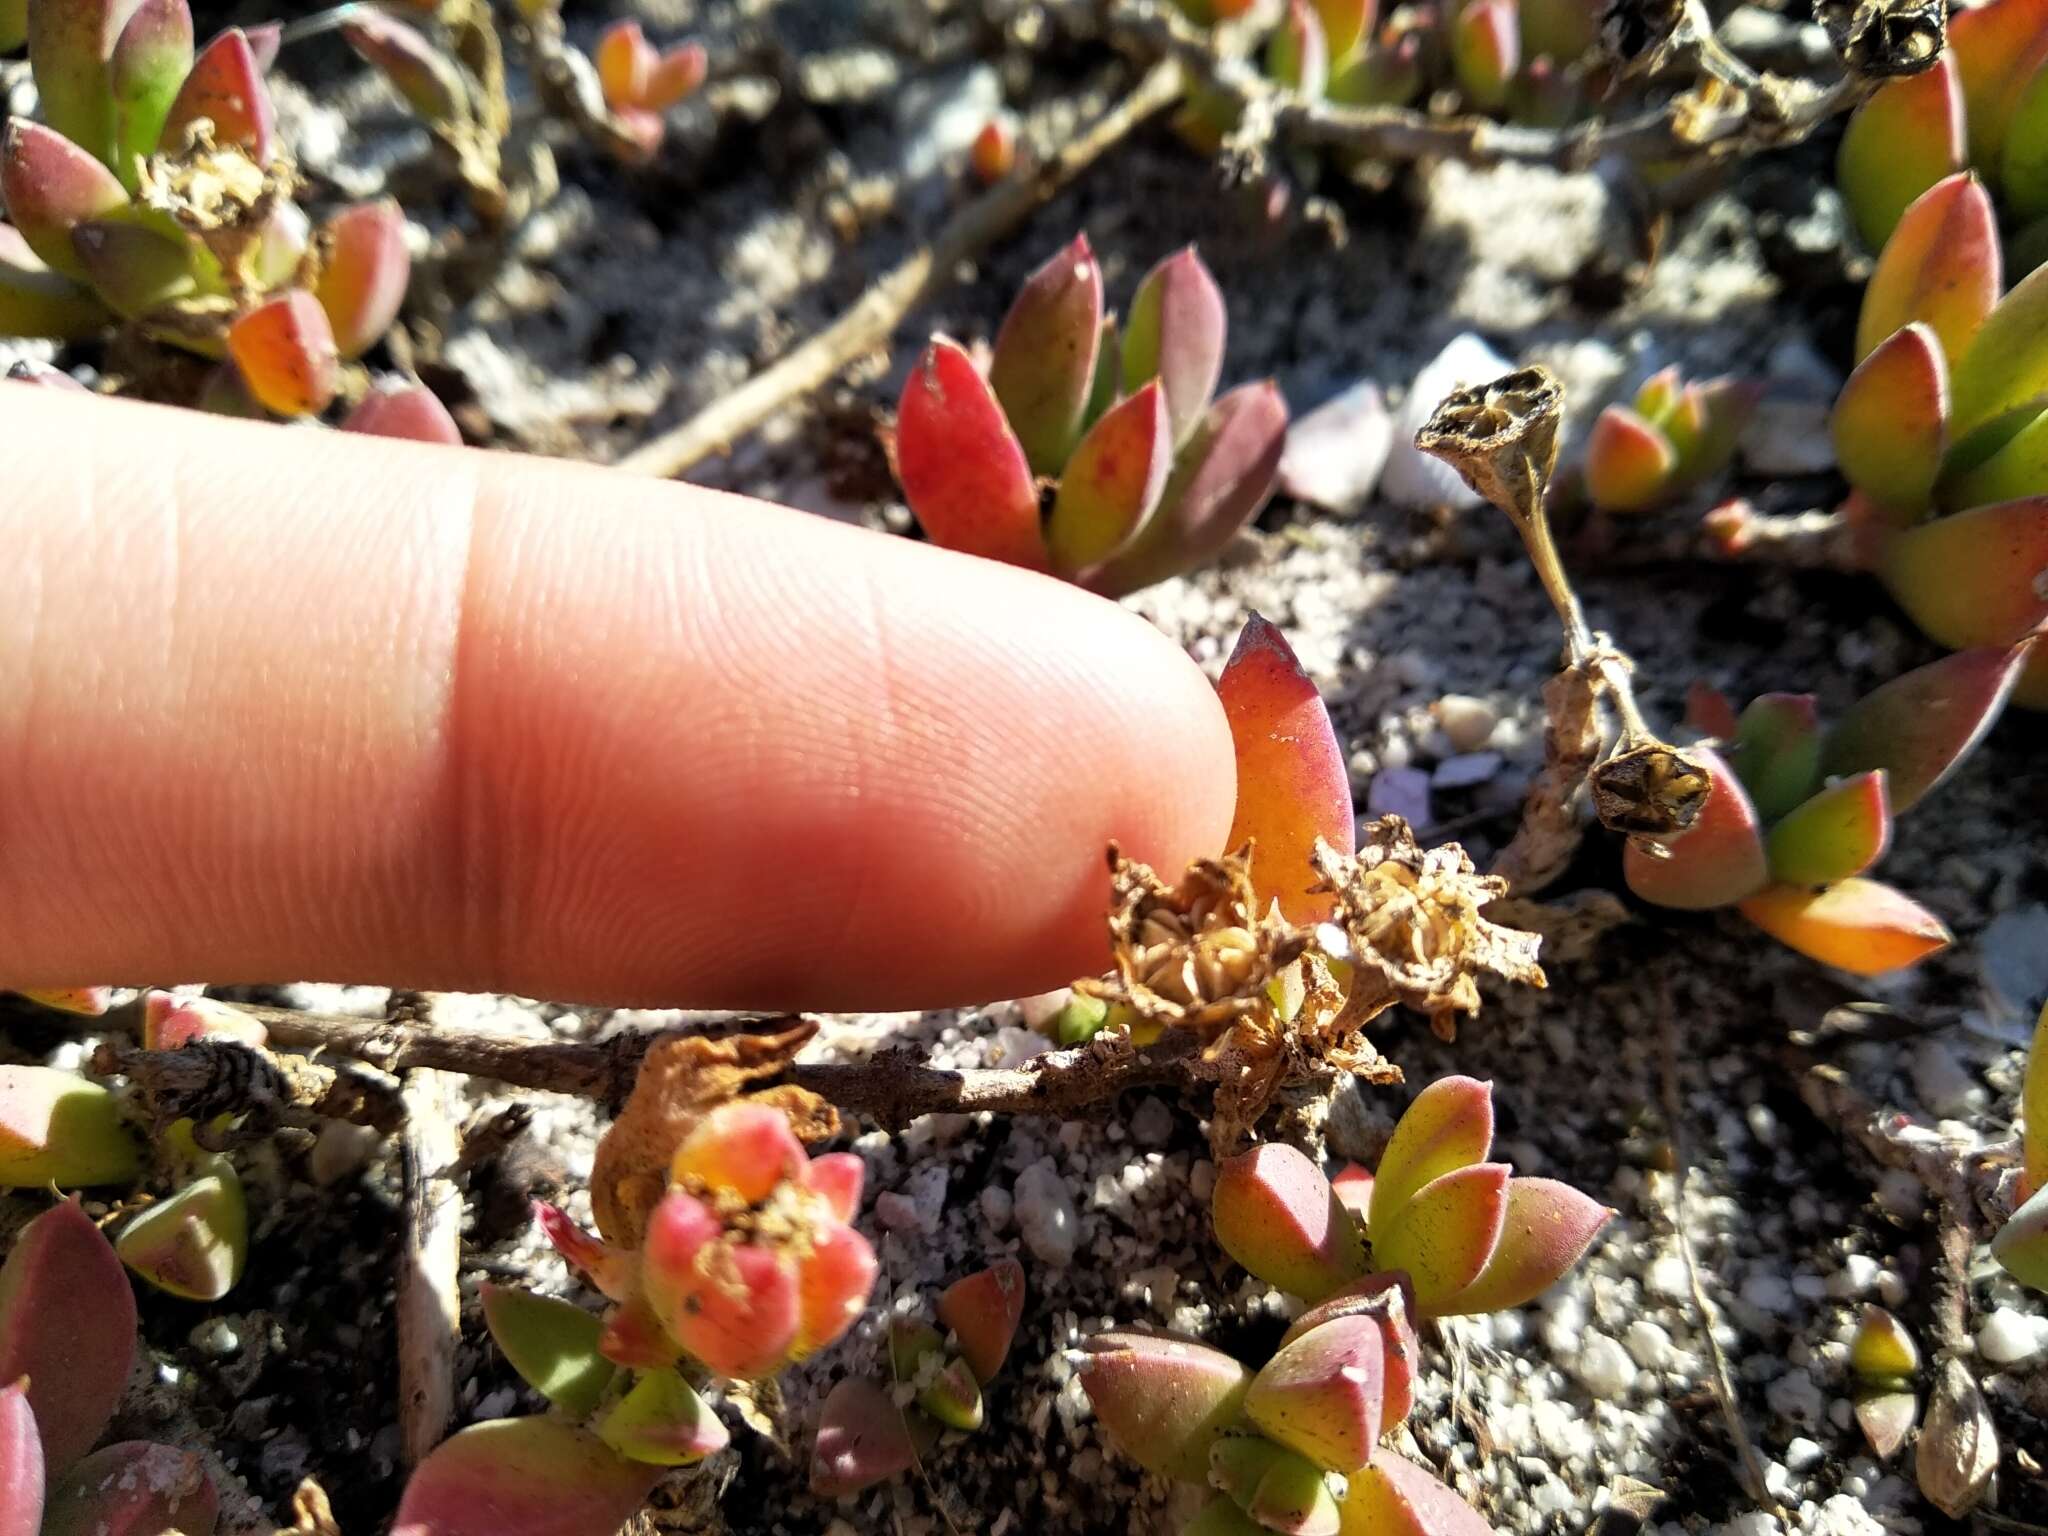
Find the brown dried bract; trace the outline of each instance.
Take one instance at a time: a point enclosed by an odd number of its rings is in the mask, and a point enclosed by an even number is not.
[[[1591,771],[1590,786],[1595,813],[1606,828],[1619,833],[1665,840],[1693,826],[1711,790],[1711,779],[1702,765],[1664,742],[1651,740],[1620,753]]]
[[[666,1191],[675,1152],[696,1122],[717,1105],[742,1097],[782,1109],[799,1139],[816,1143],[838,1134],[838,1113],[820,1097],[792,1084],[770,1082],[784,1073],[818,1029],[815,1021],[805,1020],[779,1032],[688,1035],[665,1039],[647,1052],[623,1110],[598,1143],[591,1179],[592,1209],[599,1231],[610,1243],[637,1248],[650,1212]]]
[[[1348,858],[1320,843],[1313,858],[1323,888],[1338,896],[1337,921],[1349,937],[1355,976],[1346,1007],[1359,1025],[1398,1002],[1426,1014],[1440,1037],[1455,1038],[1455,1013],[1476,1014],[1480,1002],[1477,980],[1484,973],[1542,988],[1547,982],[1538,961],[1540,937],[1488,921],[1480,908],[1507,891],[1504,879],[1478,874],[1467,853],[1455,843],[1428,850],[1419,848],[1405,819],[1388,815],[1371,824],[1357,858]]]

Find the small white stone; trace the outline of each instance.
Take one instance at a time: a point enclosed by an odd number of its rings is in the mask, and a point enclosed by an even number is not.
[[[1129,1128],[1132,1140],[1141,1146],[1156,1147],[1165,1145],[1172,1137],[1173,1119],[1171,1111],[1160,1098],[1148,1095],[1141,1101],[1131,1117]]]
[[[1803,1369],[1791,1369],[1776,1378],[1766,1387],[1766,1401],[1773,1412],[1786,1419],[1799,1424],[1818,1424],[1825,1410],[1825,1399],[1820,1389],[1808,1372]]]
[[[2048,1345],[2036,1320],[2009,1307],[1996,1308],[1985,1320],[1976,1337],[1977,1349],[1988,1361],[1998,1365],[2011,1365],[2030,1358]]]
[[[1748,1275],[1741,1288],[1740,1297],[1750,1305],[1766,1312],[1782,1315],[1790,1314],[1794,1309],[1795,1299],[1788,1277],[1775,1271],[1755,1270]]]
[[[1583,1333],[1577,1359],[1576,1374],[1582,1383],[1596,1398],[1614,1400],[1624,1398],[1634,1381],[1637,1369],[1619,1340],[1594,1329],[1588,1329]]]
[[[1816,1441],[1803,1436],[1794,1438],[1785,1448],[1784,1457],[1785,1464],[1794,1472],[1804,1472],[1819,1464],[1824,1455],[1823,1447]]]
[[[1374,818],[1390,814],[1400,815],[1415,828],[1427,827],[1431,823],[1430,775],[1422,770],[1408,767],[1385,767],[1373,775],[1366,795],[1366,814]]]
[[[1873,1516],[1859,1497],[1847,1492],[1845,1482],[1845,1491],[1829,1498],[1820,1505],[1813,1519],[1806,1525],[1805,1536],[1885,1536],[1887,1527]]]
[[[1964,1067],[1953,1050],[1939,1039],[1925,1039],[1915,1049],[1911,1058],[1910,1073],[1915,1091],[1925,1106],[1936,1115],[1944,1118],[1963,1117],[1982,1107],[1987,1101],[1986,1091]]]
[[[981,1213],[993,1231],[1001,1232],[1009,1226],[1013,1212],[1013,1202],[1010,1192],[997,1185],[988,1185],[983,1188],[978,1197]]]
[[[1500,772],[1504,761],[1498,752],[1460,753],[1441,762],[1430,777],[1433,790],[1469,788],[1488,782]]]
[[[1661,1371],[1670,1368],[1674,1355],[1673,1341],[1668,1331],[1660,1325],[1647,1319],[1638,1319],[1630,1323],[1624,1334],[1624,1343],[1635,1363],[1644,1370]]]
[[[1843,1299],[1853,1299],[1868,1295],[1877,1282],[1880,1268],[1876,1261],[1867,1255],[1858,1253],[1846,1256],[1840,1269],[1828,1278],[1829,1295]]]
[[[1486,382],[1511,371],[1513,365],[1498,355],[1477,335],[1467,332],[1456,337],[1415,376],[1398,413],[1391,448],[1380,479],[1380,494],[1398,506],[1417,508],[1463,508],[1478,505],[1482,500],[1448,464],[1420,452],[1413,440],[1443,398],[1457,389]]]
[[[1677,1253],[1668,1253],[1660,1256],[1651,1263],[1644,1276],[1644,1285],[1651,1294],[1669,1300],[1683,1300],[1689,1296],[1689,1279],[1683,1259]]]
[[[1444,695],[1435,706],[1436,719],[1455,752],[1474,753],[1486,748],[1490,743],[1499,719],[1498,711],[1489,701],[1473,696],[1453,693]]]
[[[1014,1213],[1025,1242],[1038,1259],[1059,1269],[1070,1264],[1077,1249],[1079,1220],[1065,1182],[1051,1159],[1042,1159],[1023,1171],[1013,1186]]]

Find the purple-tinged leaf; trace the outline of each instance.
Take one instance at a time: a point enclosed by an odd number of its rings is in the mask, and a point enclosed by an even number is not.
[[[213,1536],[219,1517],[219,1498],[200,1455],[179,1448],[144,1442],[121,1442],[95,1452],[51,1478],[42,1536],[183,1536]]]
[[[1927,324],[1939,341],[1954,381],[1958,365],[2002,292],[2003,264],[1995,214],[1988,195],[1974,176],[1964,173],[1944,178],[1910,205],[1887,241],[1864,292],[1854,351],[1858,363],[1894,332],[1915,321]]]
[[[1173,461],[1171,426],[1162,389],[1155,379],[1110,409],[1082,438],[1062,473],[1044,541],[1056,571],[1070,576],[1095,567],[1122,550],[1158,505]]]
[[[100,217],[126,205],[129,199],[118,179],[97,160],[53,130],[26,119],[12,119],[0,144],[0,192],[10,219],[35,255],[54,271],[76,279],[87,275],[71,246],[71,230],[81,222]]]
[[[1220,398],[1178,457],[1158,508],[1127,549],[1088,576],[1084,586],[1109,597],[1121,596],[1198,567],[1220,553],[1259,511],[1272,491],[1286,437],[1288,410],[1275,384],[1269,381],[1237,387]]]
[[[344,361],[357,358],[383,336],[398,314],[410,279],[410,258],[404,239],[405,217],[397,202],[389,198],[348,207],[329,221],[323,232],[324,261],[315,295],[328,317],[336,345]]]
[[[593,1435],[550,1417],[494,1420],[465,1428],[433,1451],[414,1472],[405,1490],[389,1536],[608,1536],[637,1511],[661,1475],[658,1468],[620,1458]]]
[[[1080,436],[1083,416],[1089,400],[1103,317],[1102,274],[1084,233],[1031,275],[1007,314],[994,344],[988,382],[1032,468],[1040,474],[1058,476]]]
[[[258,165],[268,165],[278,152],[274,104],[262,77],[262,68],[246,34],[236,27],[220,33],[200,53],[167,114],[163,137],[166,147],[175,149],[190,126],[202,118],[211,123],[215,145],[234,145],[245,151]]]
[[[632,1461],[663,1467],[690,1466],[726,1447],[730,1435],[716,1414],[675,1370],[667,1369],[643,1374],[597,1426],[597,1434],[614,1452]]]
[[[186,0],[140,0],[115,39],[108,64],[108,76],[116,113],[117,169],[125,182],[139,181],[139,162],[157,150],[171,106],[194,62],[194,23]]]
[[[1913,964],[1953,942],[1952,936],[1938,918],[1900,892],[1882,883],[1858,877],[1842,881],[1818,893],[1799,887],[1777,884],[1737,904],[1743,915],[1769,935],[1809,958],[1861,975],[1874,975]]]
[[[1736,775],[1718,755],[1702,747],[1691,754],[1706,767],[1711,781],[1708,794],[1692,826],[1667,843],[1648,848],[1633,838],[1624,848],[1624,874],[1630,889],[1647,902],[1682,910],[1701,910],[1733,904],[1762,890],[1770,878],[1757,811]]]
[[[1265,73],[1275,82],[1311,100],[1322,97],[1327,88],[1332,52],[1318,14],[1305,0],[1288,0],[1287,11],[1269,40],[1265,56]]]
[[[44,118],[52,128],[110,168],[117,159],[116,116],[106,63],[115,35],[116,25],[126,7],[117,0],[62,0],[62,4],[42,0],[30,5],[27,20],[28,52]]]
[[[457,69],[419,30],[379,10],[357,9],[339,26],[343,37],[362,59],[374,66],[413,112],[430,125],[460,122],[466,114],[466,91]]]
[[[895,451],[897,472],[910,508],[931,541],[944,547],[1041,571],[1049,564],[1040,524],[1038,492],[1023,451],[992,391],[964,349],[948,338],[935,337],[911,373],[899,403]]]
[[[1415,1380],[1420,1367],[1420,1349],[1412,1320],[1418,1314],[1411,1279],[1403,1272],[1384,1272],[1367,1276],[1326,1297],[1295,1320],[1281,1339],[1282,1348],[1321,1325],[1340,1317],[1359,1316],[1371,1319],[1381,1331],[1383,1392],[1381,1403],[1381,1427],[1384,1435],[1404,1421],[1413,1407]]]
[[[125,1389],[135,1346],[137,1318],[133,1292],[113,1248],[75,1201],[66,1201],[37,1217],[19,1232],[0,1272],[0,1381],[29,1380],[28,1397],[41,1430],[46,1465],[53,1475],[78,1459],[101,1437]]]
[[[1859,1395],[1854,1400],[1855,1418],[1872,1452],[1880,1462],[1889,1461],[1905,1443],[1918,1418],[1918,1398],[1912,1391],[1883,1390]]]
[[[1724,743],[1732,742],[1739,728],[1739,718],[1727,693],[1697,679],[1688,687],[1684,720],[1686,728],[1698,736]]]
[[[239,1280],[245,1267],[248,1249],[247,1201],[239,1178],[226,1158],[213,1158],[207,1172],[132,1219],[116,1239],[116,1253],[131,1271],[162,1291],[182,1299],[205,1302],[221,1300]]]
[[[979,1382],[986,1384],[996,1375],[1005,1360],[1022,1317],[1026,1285],[1023,1267],[1015,1258],[1004,1258],[991,1266],[954,1282],[937,1298],[936,1311],[941,1324],[950,1329],[965,1360]]]
[[[1431,1181],[1401,1206],[1388,1227],[1375,1229],[1372,1241],[1375,1265],[1409,1274],[1421,1314],[1433,1315],[1476,1281],[1490,1260],[1504,1228],[1511,1170],[1503,1163],[1480,1163],[1452,1170]]]
[[[1134,394],[1146,381],[1157,377],[1164,390],[1175,445],[1186,443],[1210,407],[1221,373],[1228,321],[1221,292],[1192,245],[1159,262],[1140,283],[1125,321],[1121,355],[1123,389]]]
[[[1616,1213],[1571,1186],[1549,1179],[1517,1177],[1508,1182],[1505,1212],[1498,1241],[1484,1268],[1470,1286],[1430,1309],[1432,1315],[1480,1314],[1522,1306],[1550,1288],[1581,1259],[1599,1232]]]
[[[1864,244],[1873,251],[1880,249],[1909,205],[1938,181],[1963,169],[1967,149],[1963,84],[1953,56],[1944,52],[1931,69],[1888,81],[1852,115],[1837,156],[1837,180]]]
[[[2015,686],[2032,642],[2009,647],[1989,647],[1959,652],[1900,676],[1864,697],[1829,731],[1823,757],[1824,772],[1833,777],[1883,770],[1891,816],[1902,815],[1943,782],[1987,734]]]
[[[1370,1465],[1351,1477],[1343,1504],[1342,1536],[1493,1536],[1491,1525],[1439,1480],[1393,1451],[1381,1450],[1374,1453]]]
[[[822,1498],[839,1498],[854,1494],[906,1472],[938,1439],[939,1429],[921,1415],[902,1411],[888,1392],[869,1380],[849,1377],[838,1382],[824,1400],[814,1446],[809,1479],[810,1492]]]
[[[1878,570],[1887,587],[1921,629],[1937,642],[1955,649],[2013,644],[2048,619],[2048,594],[2042,577],[2048,570],[2048,495],[1980,507],[1927,522],[1893,535],[1883,548]]]
[[[1085,1338],[1075,1372],[1099,1420],[1120,1449],[1143,1467],[1165,1476],[1198,1483],[1206,1480],[1211,1447],[1218,1436],[1238,1422],[1253,1374],[1231,1357],[1196,1341],[1165,1334],[1120,1330]]]
[[[128,1182],[138,1176],[142,1166],[137,1144],[124,1125],[118,1102],[106,1088],[75,1073],[40,1066],[0,1065],[0,1187],[33,1189],[52,1185],[73,1188]]]
[[[1280,485],[1288,495],[1334,513],[1356,513],[1373,493],[1393,442],[1393,422],[1376,382],[1361,380],[1295,421],[1288,430],[1279,472]]]
[[[1888,848],[1891,826],[1883,768],[1842,779],[1822,789],[1773,826],[1766,842],[1772,877],[1786,884],[1819,887],[1859,874],[1873,866]]]
[[[1666,434],[1631,408],[1610,405],[1597,417],[1586,448],[1585,481],[1588,495],[1596,509],[1612,513],[1642,512],[1653,508],[1670,497],[1677,468],[1677,453]]]
[[[1729,751],[1729,760],[1758,814],[1765,821],[1774,820],[1804,801],[1819,784],[1822,732],[1814,696],[1772,692],[1758,697],[1742,712]]]
[[[602,1323],[596,1314],[571,1302],[515,1288],[486,1284],[480,1293],[486,1324],[494,1342],[518,1375],[571,1418],[582,1419],[596,1408],[615,1375],[615,1367],[598,1352]]]
[[[1456,14],[1450,25],[1451,58],[1460,90],[1472,105],[1489,111],[1504,105],[1522,63],[1518,8],[1514,0],[1471,0]]]
[[[0,1387],[0,1536],[38,1536],[45,1498],[45,1473],[40,1433],[23,1383],[17,1381]]]
[[[1226,1160],[1218,1171],[1212,1201],[1212,1217],[1218,1244],[1258,1279],[1313,1303],[1364,1272],[1366,1255],[1356,1225],[1315,1162],[1285,1143],[1265,1143]]]
[[[1850,482],[1878,505],[1903,511],[1921,511],[1932,494],[1947,446],[1949,405],[1947,368],[1938,340],[1929,328],[1917,321],[1891,334],[1855,368],[1837,399],[1831,418],[1831,433],[1838,463]]]
[[[283,22],[272,21],[256,24],[242,29],[259,75],[267,74],[274,66],[282,45]]]
[[[1373,1178],[1370,1200],[1369,1233],[1391,1226],[1418,1190],[1447,1173],[1482,1162],[1487,1156],[1495,1129],[1490,1083],[1455,1074],[1436,1080],[1422,1089],[1399,1119]]]
[[[2048,4],[2041,0],[2002,0],[1958,11],[1950,18],[1945,55],[1956,62],[1965,103],[1970,162],[1983,168],[1998,164],[2018,100],[2048,60]]]
[[[1318,881],[1310,860],[1318,837],[1347,855],[1354,850],[1356,829],[1345,757],[1318,692],[1279,630],[1255,613],[1246,623],[1217,686],[1231,732],[1237,763],[1237,803],[1226,847],[1236,849],[1249,840],[1256,844],[1250,874],[1260,907],[1277,900],[1284,914],[1297,923],[1319,920],[1333,910],[1334,897],[1309,891]]]
[[[340,424],[345,431],[459,447],[463,442],[461,432],[447,409],[424,384],[388,376],[377,381]]]
[[[2035,1192],[2013,1215],[1992,1239],[1991,1252],[2000,1265],[2024,1284],[2038,1291],[2048,1292],[2048,1189]]]
[[[1243,1398],[1244,1415],[1267,1436],[1331,1471],[1349,1474],[1368,1463],[1380,1433],[1384,1367],[1382,1333],[1375,1319],[1350,1315],[1328,1321],[1285,1344],[1255,1376]]]

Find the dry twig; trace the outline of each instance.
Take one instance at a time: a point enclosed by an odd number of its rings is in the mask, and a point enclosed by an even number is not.
[[[407,1114],[401,1140],[403,1175],[403,1236],[397,1281],[397,1315],[401,1457],[407,1465],[418,1465],[444,1437],[454,1413],[455,1354],[460,1334],[459,1274],[463,1205],[453,1174],[459,1157],[459,1138],[443,1104],[449,1085],[441,1073],[423,1070],[408,1075],[403,1091]]]
[[[932,239],[875,284],[839,318],[733,392],[621,459],[618,468],[661,478],[677,476],[706,458],[729,451],[732,444],[884,343],[907,314],[965,265],[1020,224],[1030,213],[1079,176],[1140,125],[1178,99],[1183,89],[1180,67],[1170,60],[1155,64],[1114,107],[1035,166],[1024,170],[965,205]]]

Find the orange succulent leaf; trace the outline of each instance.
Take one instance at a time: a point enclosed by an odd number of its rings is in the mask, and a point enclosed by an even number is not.
[[[594,55],[602,92],[608,107],[644,107],[658,57],[637,21],[620,20],[607,27],[600,36]]]
[[[2032,641],[2015,646],[1988,647],[1959,652],[1900,676],[1858,701],[1829,732],[1823,751],[1823,771],[1831,777],[1884,770],[1891,815],[1900,816],[1946,780],[1989,731],[2014,688],[2030,648],[2039,648]]]
[[[1898,329],[1917,320],[1928,325],[1939,341],[1953,377],[1957,366],[2000,297],[2003,281],[2003,257],[1993,206],[1981,183],[1969,173],[1958,173],[1937,183],[1908,207],[1885,244],[1866,287],[1856,335],[1855,354],[1858,363]]]
[[[1933,491],[1948,444],[1949,391],[1947,366],[1937,338],[1927,326],[1917,321],[1898,330],[1880,344],[1852,372],[1836,402],[1831,417],[1831,433],[1838,464],[1851,483],[1884,508],[1906,511],[1924,510]]]
[[[1823,886],[1864,872],[1875,864],[1889,845],[1892,818],[1887,802],[1884,770],[1880,768],[1840,780],[1817,792],[1773,827],[1766,841],[1773,879],[1792,885]]]
[[[642,106],[656,113],[667,111],[694,93],[703,83],[708,73],[708,53],[702,44],[687,43],[666,51],[659,58],[651,72]]]
[[[1471,104],[1489,110],[1503,106],[1522,64],[1519,12],[1515,0],[1471,0],[1455,16],[1450,25],[1451,56],[1459,88]]]
[[[1908,206],[1942,178],[1964,169],[1966,161],[1966,131],[1963,83],[1953,54],[1944,51],[1929,70],[1888,81],[1852,115],[1837,156],[1837,181],[1865,246],[1880,249]]]
[[[1770,936],[1812,959],[1861,975],[1873,975],[1914,964],[1951,943],[1953,937],[1937,917],[1895,889],[1867,878],[1852,878],[1818,892],[1777,884],[1739,903],[1741,913]]]
[[[970,147],[969,162],[974,175],[985,185],[991,185],[1006,178],[1016,166],[1016,137],[1014,128],[1002,118],[991,118],[977,133]]]
[[[238,318],[228,330],[228,352],[250,394],[269,411],[288,417],[316,414],[331,402],[338,387],[340,359],[331,326],[317,298],[303,290],[293,290],[267,301]]]
[[[111,1005],[113,987],[92,987],[24,990],[20,995],[45,1007],[83,1016],[96,1017],[105,1013]]]
[[[989,1267],[954,1282],[938,1298],[935,1309],[940,1322],[953,1333],[963,1357],[979,1382],[986,1384],[997,1374],[1006,1358],[1022,1317],[1026,1288],[1024,1269],[1015,1258],[1006,1258]]]
[[[963,347],[948,338],[935,337],[912,370],[899,403],[895,449],[897,470],[908,504],[929,538],[941,546],[1037,570],[1046,570],[1048,558],[1040,525],[1038,491],[1024,452],[989,385]]]
[[[1509,1180],[1499,1238],[1484,1268],[1469,1286],[1429,1309],[1432,1315],[1476,1314],[1522,1306],[1551,1287],[1578,1262],[1615,1212],[1570,1186],[1550,1179],[1518,1177]]]
[[[1340,1536],[1491,1536],[1492,1527],[1454,1492],[1429,1473],[1391,1450],[1376,1450],[1369,1465],[1351,1477],[1340,1510]]]
[[[1217,685],[1236,751],[1238,791],[1235,813],[1227,846],[1235,849],[1249,839],[1256,842],[1251,874],[1260,907],[1277,900],[1285,916],[1296,922],[1320,921],[1334,908],[1334,896],[1309,892],[1317,879],[1309,861],[1318,838],[1347,854],[1354,852],[1356,828],[1345,756],[1317,690],[1279,630],[1257,614],[1250,616]]]
[[[1624,874],[1630,889],[1647,902],[1682,910],[1701,910],[1733,904],[1763,889],[1769,878],[1761,827],[1756,810],[1738,777],[1720,756],[1706,749],[1694,749],[1691,754],[1706,767],[1710,780],[1709,792],[1692,826],[1660,847],[1663,856],[1632,839],[1624,848]]]
[[[1585,462],[1586,491],[1596,508],[1608,512],[1640,512],[1654,507],[1669,496],[1678,459],[1671,440],[1660,429],[1630,407],[1610,405],[1597,418],[1588,441]]]
[[[1955,61],[1965,102],[1969,158],[1974,165],[1989,166],[1998,163],[2010,123],[2022,92],[2048,60],[2048,0],[2001,0],[1959,11],[1950,19],[1945,55]]]

